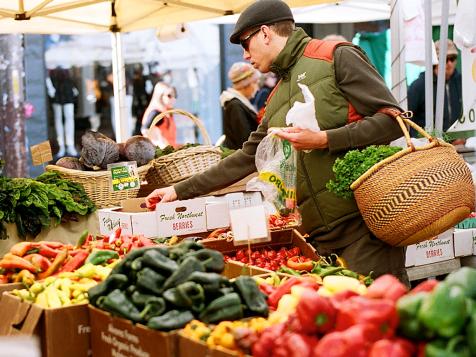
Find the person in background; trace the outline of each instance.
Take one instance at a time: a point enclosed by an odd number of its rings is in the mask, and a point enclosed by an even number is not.
[[[132,82],[133,90],[133,98],[132,109],[133,115],[136,119],[135,127],[132,135],[137,135],[141,134],[141,120],[143,116],[149,102],[149,96],[146,90],[146,79],[143,75],[143,69],[142,65],[138,65],[134,70]]]
[[[220,96],[220,103],[223,110],[224,130],[225,140],[223,145],[230,149],[240,149],[251,133],[256,130],[257,126],[256,116],[257,112],[255,108],[250,101],[258,90],[258,76],[257,72],[250,64],[242,62],[237,62],[232,65],[228,73],[228,77],[232,83],[232,87],[223,91]]]
[[[175,88],[163,82],[158,82],[155,86],[150,102],[146,109],[142,118],[141,134],[150,138],[153,143],[161,148],[163,148],[169,145],[176,147],[176,126],[173,115],[169,114],[165,116],[149,131],[151,125],[154,118],[163,112],[173,109],[177,95]]]
[[[229,185],[256,171],[255,158],[258,145],[267,134],[269,127],[282,128],[275,134],[289,141],[298,153],[296,183],[297,203],[302,216],[302,230],[309,234],[309,240],[321,256],[336,254],[346,260],[350,269],[365,275],[373,271],[373,277],[391,273],[409,286],[405,265],[405,251],[403,247],[393,247],[376,238],[365,224],[354,199],[344,199],[327,190],[326,183],[334,177],[332,169],[335,160],[344,156],[349,150],[363,148],[373,144],[387,144],[403,134],[394,116],[394,111],[399,111],[398,105],[384,81],[362,51],[352,44],[312,39],[300,28],[295,28],[293,14],[285,2],[278,0],[260,0],[254,2],[241,13],[229,41],[243,46],[243,57],[262,73],[275,72],[281,79],[267,102],[265,115],[256,132],[252,133],[243,147],[206,171],[169,187],[155,190],[145,199],[151,209],[158,203],[199,196]],[[298,83],[306,85],[314,97],[315,117],[322,131],[316,131],[291,127],[286,128],[285,117],[296,101],[303,102],[303,96]]]
[[[75,131],[74,104],[79,92],[75,85],[69,69],[58,67],[50,71],[49,76],[46,80],[48,94],[52,102],[52,106],[53,110],[55,127],[59,149],[56,155],[58,157],[62,157],[66,154],[70,156],[77,156],[78,153],[75,147]]]
[[[444,107],[443,114],[443,131],[445,131],[457,120],[462,116],[462,80],[461,75],[456,68],[458,56],[458,52],[453,42],[448,39],[448,48],[446,60],[445,75]],[[413,116],[412,120],[419,125],[424,128],[426,123],[425,116],[425,72],[422,72],[416,80],[411,85],[408,90],[408,109],[413,112]],[[433,65],[433,112],[435,112],[436,104],[437,78],[438,70],[439,65]],[[439,55],[440,44],[438,40],[435,44],[437,55]],[[412,135],[416,135],[416,131],[412,131]]]
[[[262,87],[258,91],[254,97],[253,102],[259,112],[265,107],[266,101],[269,95],[276,85],[278,80],[276,75],[272,72],[269,72],[263,75],[264,78]]]

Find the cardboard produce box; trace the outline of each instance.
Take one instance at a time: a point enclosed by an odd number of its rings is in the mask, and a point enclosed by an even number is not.
[[[412,246],[414,257],[414,265],[417,266],[424,265],[437,262],[449,260],[455,258],[454,250],[453,237],[453,229],[451,229],[445,232],[444,232],[433,239],[421,242]]]
[[[0,284],[0,301],[4,291],[5,292],[11,291],[15,289],[22,289],[26,286],[23,285],[23,283],[8,283],[4,284]]]
[[[313,260],[318,260],[319,257],[315,250],[296,229],[287,229],[285,230],[275,231],[271,232],[271,237],[273,239],[269,242],[253,244],[250,246],[252,250],[264,248],[269,248],[278,249],[282,247],[299,247],[301,251],[301,254]],[[240,262],[228,261],[225,266],[224,275],[229,278],[233,278],[242,275],[257,275],[271,272],[269,270],[253,266],[246,265]],[[218,250],[224,254],[229,254],[235,252],[240,249],[246,248],[246,246],[235,246],[233,241],[228,241],[224,239],[208,239],[201,242],[207,248]]]
[[[455,229],[453,235],[454,247],[454,251],[455,257],[459,257],[473,255],[474,238],[476,230],[472,229]]]
[[[9,293],[5,292],[0,303],[0,336],[19,335],[37,335],[40,341],[43,357],[57,357],[61,356],[72,357],[85,357],[91,355],[90,346],[90,333],[88,309],[87,305],[77,305],[52,309],[45,309],[37,305],[26,302],[15,296]]]
[[[89,304],[89,313],[91,328],[91,345],[94,357],[143,357],[166,356],[174,357],[178,355],[177,344],[177,333],[167,333],[154,330],[140,324],[134,324],[129,320],[113,316],[109,313],[101,310]]]

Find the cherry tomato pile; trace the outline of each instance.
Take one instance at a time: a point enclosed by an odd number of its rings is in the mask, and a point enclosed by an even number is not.
[[[277,250],[271,248],[255,250],[249,249],[239,249],[235,254],[224,255],[225,262],[231,260],[236,261],[266,269],[275,271],[279,269],[281,265],[288,266],[287,263],[290,258],[297,257],[301,260],[311,260],[301,255],[300,247],[287,248],[283,247]]]

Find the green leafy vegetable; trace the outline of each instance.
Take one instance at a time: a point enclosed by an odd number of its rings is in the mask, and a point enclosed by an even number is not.
[[[9,178],[0,176],[0,239],[7,239],[4,223],[15,223],[20,237],[25,238],[28,234],[34,237],[40,233],[42,228],[48,228],[51,224],[56,225],[67,217],[73,219],[75,215],[87,215],[95,210],[95,205],[89,198],[81,185],[62,178],[55,172],[46,172],[35,179],[23,178]]]
[[[349,198],[353,198],[353,193],[350,188],[351,184],[375,164],[379,162],[401,150],[401,147],[393,147],[385,145],[377,146],[373,145],[361,150],[352,150],[346,153],[344,157],[336,160],[333,166],[333,171],[335,175],[335,179],[330,181],[326,184],[326,188],[340,197]]]

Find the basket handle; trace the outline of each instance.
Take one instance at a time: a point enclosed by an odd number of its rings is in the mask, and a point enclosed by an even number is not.
[[[180,109],[172,109],[163,112],[156,116],[153,120],[148,130],[147,136],[151,135],[150,134],[150,130],[164,117],[169,114],[179,114],[191,119],[194,123],[199,129],[201,133],[205,145],[211,145],[211,140],[207,132],[205,127],[200,119],[188,112]]]
[[[406,141],[407,147],[411,148],[413,152],[415,149],[413,144],[411,141],[410,134],[407,125],[413,128],[421,135],[425,138],[429,140],[430,143],[441,143],[437,138],[430,135],[421,127],[409,119],[413,116],[413,112],[411,111],[402,112],[396,109],[392,108],[384,108],[378,111],[390,116],[395,119],[396,119],[404,135]]]

